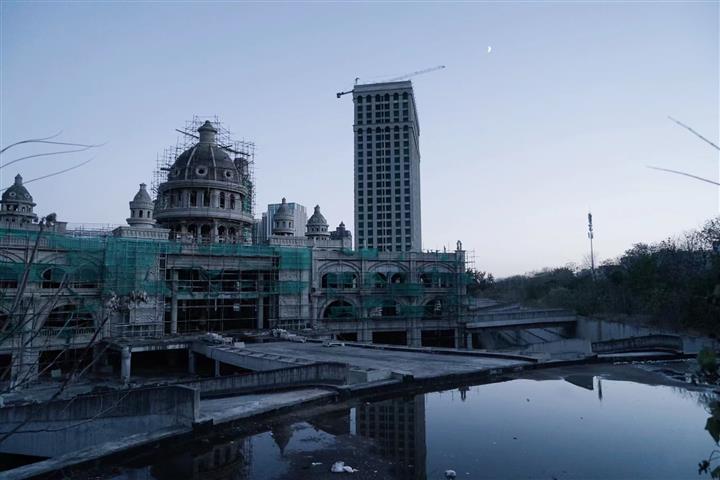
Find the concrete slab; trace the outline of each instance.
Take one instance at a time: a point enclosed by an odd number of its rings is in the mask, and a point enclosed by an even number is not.
[[[200,421],[213,419],[214,425],[258,415],[282,408],[296,406],[323,398],[330,398],[336,396],[336,392],[320,389],[304,389],[270,394],[245,395],[226,398],[201,400],[200,405]]]
[[[517,365],[524,365],[529,363],[517,360],[436,353],[424,353],[408,351],[369,349],[350,346],[340,346],[328,347],[313,343],[304,343],[279,342],[275,343],[256,344],[248,345],[247,349],[261,353],[269,353],[305,359],[320,362],[330,361],[346,363],[354,367],[379,370],[409,372],[416,378],[424,378],[435,377],[465,372],[475,372],[488,369]]]

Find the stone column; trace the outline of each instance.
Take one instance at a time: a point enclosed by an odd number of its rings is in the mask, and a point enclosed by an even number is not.
[[[220,377],[220,363],[218,360],[214,360],[214,376],[216,377]]]
[[[466,338],[466,347],[468,350],[472,350],[474,348],[473,343],[473,334],[471,333],[467,333]]]
[[[188,373],[192,374],[196,374],[196,359],[195,354],[190,347],[189,349],[188,347]]]
[[[420,327],[412,327],[407,330],[407,337],[408,335],[407,342],[409,347],[422,347],[422,332]]]
[[[126,346],[121,349],[121,379],[125,385],[126,384],[129,383],[131,375],[131,357],[132,353],[129,347]]]
[[[264,328],[264,297],[259,293],[257,301],[257,309],[256,327],[259,331]]]
[[[178,326],[178,271],[173,268],[171,275],[172,275],[171,294],[172,294],[171,301],[171,317],[170,334],[177,334]]]

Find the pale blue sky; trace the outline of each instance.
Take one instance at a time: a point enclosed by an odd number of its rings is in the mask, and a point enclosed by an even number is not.
[[[63,131],[63,140],[108,143],[96,152],[33,159],[0,170],[0,185],[7,186],[18,171],[29,179],[95,156],[93,163],[62,176],[28,185],[41,214],[56,211],[61,219],[73,222],[123,223],[138,182],[150,183],[157,153],[176,141],[175,131],[195,114],[218,115],[237,136],[256,141],[257,209],[284,196],[309,208],[319,203],[333,228],[342,219],[353,232],[352,98],[335,99],[335,92],[351,88],[354,78],[381,79],[441,64],[448,68],[414,78],[421,130],[423,247],[453,246],[458,238],[475,254],[477,266],[501,276],[582,260],[587,251],[586,212],[591,206],[595,219],[597,249],[601,258],[613,257],[639,241],[654,241],[696,226],[719,211],[717,187],[645,168],[647,164],[679,169],[718,179],[718,153],[666,118],[671,114],[717,141],[719,127],[718,3],[360,3],[266,4],[175,2],[139,3],[1,2],[0,145]],[[4,156],[3,163],[33,150],[17,148]]]

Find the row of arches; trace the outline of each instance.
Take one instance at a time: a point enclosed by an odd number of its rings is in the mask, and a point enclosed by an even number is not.
[[[166,192],[160,197],[160,203],[159,207],[162,209],[171,208],[215,208],[235,210],[242,210],[244,206],[244,199],[243,195],[208,189],[201,189],[199,190],[182,190]]]
[[[407,284],[409,276],[406,272],[370,272],[364,276],[364,286],[368,288],[384,288],[388,286]],[[359,287],[358,274],[353,272],[329,272],[321,275],[321,288],[342,289],[354,289]],[[430,288],[448,288],[455,285],[455,274],[450,272],[422,272],[419,276],[419,282],[423,287]]]
[[[392,299],[385,299],[379,304],[368,308],[367,316],[371,318],[382,318],[406,316],[429,318],[438,318],[450,313],[446,300],[441,298],[435,298],[428,301],[420,307],[403,305]],[[344,299],[336,299],[327,304],[321,313],[320,318],[328,320],[339,319],[358,319],[361,315],[361,310],[348,300]]]
[[[41,271],[38,278],[30,277],[30,281],[38,281],[42,289],[56,289],[64,287],[77,288],[98,288],[100,283],[101,276],[99,267],[93,266],[86,266],[74,269],[65,269],[58,267],[50,267]],[[13,289],[18,287],[20,279],[22,273],[6,267],[0,267],[0,288],[9,289]]]

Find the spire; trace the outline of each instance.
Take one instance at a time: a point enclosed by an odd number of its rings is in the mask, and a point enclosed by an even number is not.
[[[18,186],[22,186],[23,182],[23,180],[22,176],[18,173],[15,177],[14,185]]]
[[[206,121],[202,126],[198,128],[199,138],[200,143],[210,143],[214,144],[217,131],[213,125],[210,121]]]

